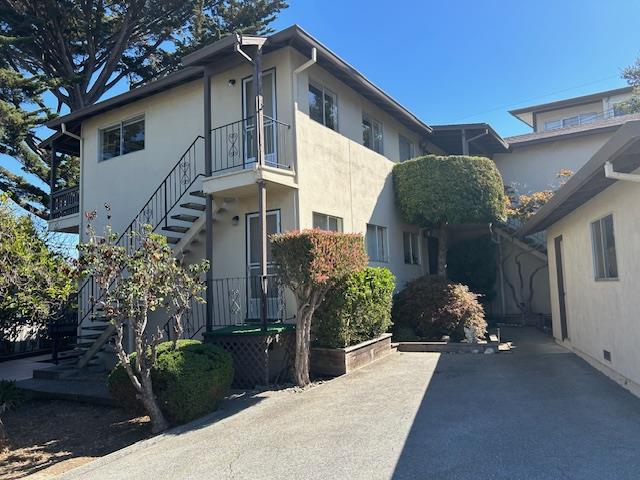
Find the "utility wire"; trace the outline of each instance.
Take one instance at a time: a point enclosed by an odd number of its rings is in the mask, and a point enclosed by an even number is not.
[[[618,78],[618,75],[613,75],[601,79],[555,91],[542,95],[522,100],[518,102],[494,108],[473,114],[460,117],[455,120],[451,121],[451,123],[457,123],[459,121],[500,110],[511,108],[530,102],[569,91],[599,83],[614,78]]]

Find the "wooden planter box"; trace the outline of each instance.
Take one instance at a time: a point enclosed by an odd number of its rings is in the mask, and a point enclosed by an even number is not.
[[[369,364],[391,353],[391,333],[386,333],[375,339],[363,342],[349,347],[337,349],[331,348],[311,347],[310,367],[313,374],[323,376],[337,376],[345,374]]]
[[[430,341],[421,342],[399,342],[397,346],[398,352],[427,352],[450,353],[487,353],[487,349],[492,351],[489,353],[498,353],[499,349],[499,342],[495,342],[491,341],[471,344],[467,343],[462,343],[438,341]]]

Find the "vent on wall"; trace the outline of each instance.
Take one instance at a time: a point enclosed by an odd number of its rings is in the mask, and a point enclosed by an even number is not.
[[[607,350],[603,350],[603,354],[604,360],[609,361],[610,363],[611,359],[611,353]]]

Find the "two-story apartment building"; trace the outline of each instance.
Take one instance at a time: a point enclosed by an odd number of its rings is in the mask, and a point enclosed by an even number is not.
[[[184,58],[183,69],[164,78],[49,122],[48,126],[59,131],[46,142],[56,160],[61,152],[80,156],[80,177],[77,188],[57,190],[54,176],[51,230],[76,231],[84,242],[89,221],[99,233],[105,224],[104,205],[109,205],[113,230],[124,235],[119,242],[129,248],[128,234],[147,224],[166,235],[175,252],[188,263],[207,257],[213,262],[207,295],[210,307],[193,313],[189,335],[198,335],[205,329],[260,318],[260,274],[271,274],[269,253],[261,257],[265,234],[260,225],[263,217],[267,236],[278,231],[312,228],[364,233],[371,264],[390,268],[400,285],[429,271],[427,240],[416,226],[404,223],[395,208],[391,171],[394,164],[426,152],[443,152],[431,141],[432,129],[297,25],[267,37],[232,35]],[[95,285],[90,281],[80,288],[80,321],[83,328],[84,348],[90,348],[104,333],[92,324]],[[266,288],[266,314],[269,319],[291,318],[293,310],[277,287],[270,285]],[[256,106],[261,104],[264,126],[260,146],[256,146]],[[257,71],[261,71],[262,96],[255,91]],[[95,220],[85,213],[97,211]]]

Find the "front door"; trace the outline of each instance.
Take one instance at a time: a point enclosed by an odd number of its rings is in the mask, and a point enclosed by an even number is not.
[[[274,71],[263,72],[262,78],[263,94],[264,128],[264,138],[265,160],[265,164],[277,165],[276,136],[277,132],[276,125],[276,107],[275,78]],[[256,162],[255,145],[255,126],[254,122],[255,108],[255,95],[252,76],[243,80],[243,103],[244,135],[245,167]]]
[[[566,313],[566,295],[564,281],[562,255],[562,243],[563,239],[561,235],[554,239],[555,260],[556,264],[557,283],[559,307],[561,334],[562,340],[567,339],[568,337],[568,333]]]
[[[260,240],[259,217],[258,213],[248,214],[246,219],[247,243],[247,319],[252,320],[259,320],[260,316]],[[268,283],[267,294],[267,316],[269,320],[275,320],[280,318],[280,290],[270,276]],[[267,212],[267,235],[281,232],[280,221],[280,211],[276,210]],[[267,249],[267,269],[268,275],[273,275],[274,271],[270,244]]]

